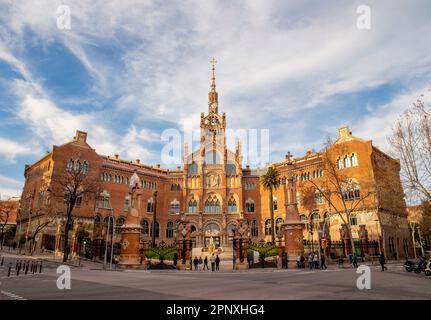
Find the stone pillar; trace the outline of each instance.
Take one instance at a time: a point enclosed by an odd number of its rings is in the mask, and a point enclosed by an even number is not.
[[[366,229],[366,225],[360,225],[359,228],[359,236],[361,249],[361,253],[365,256],[366,256],[369,254],[368,245],[368,232]]]
[[[136,172],[131,179],[131,185],[134,185],[131,191],[132,199],[128,214],[125,221],[124,225],[120,227],[121,237],[121,251],[118,266],[122,268],[141,268],[140,239],[140,235],[142,231],[142,227],[139,222],[139,215],[141,191],[138,183],[133,183],[137,177]]]
[[[342,242],[344,251],[344,255],[347,256],[351,253],[352,253],[352,249],[350,239],[349,233],[346,225],[344,223],[340,229],[339,228],[340,234],[340,238]]]
[[[238,220],[238,226],[235,232],[234,238],[235,248],[234,247],[235,253],[235,269],[238,270],[248,269],[249,265],[247,260],[248,250],[248,226],[245,219],[241,216]]]
[[[296,183],[293,176],[293,166],[292,157],[290,151],[286,156],[288,171],[287,182],[287,186],[284,184],[285,199],[286,221],[282,226],[285,240],[285,250],[287,257],[287,262],[288,268],[295,268],[297,265],[296,260],[298,255],[304,255],[303,232],[304,224],[300,219],[297,206],[296,191]]]
[[[190,261],[191,247],[192,243],[191,238],[191,228],[189,223],[184,217],[178,227],[177,238],[179,258],[177,265],[177,269],[182,270],[189,268],[191,268]]]

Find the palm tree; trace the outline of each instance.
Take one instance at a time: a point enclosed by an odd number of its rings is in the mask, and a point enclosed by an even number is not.
[[[266,173],[262,176],[261,177],[260,181],[265,190],[269,190],[269,196],[270,200],[269,203],[270,207],[271,223],[271,240],[273,244],[275,243],[274,222],[274,218],[273,195],[273,190],[278,189],[279,185],[279,173],[273,166],[269,167]]]

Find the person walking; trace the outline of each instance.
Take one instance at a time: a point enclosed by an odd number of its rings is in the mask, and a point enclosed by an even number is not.
[[[305,259],[304,255],[301,254],[301,268],[305,268]]]
[[[312,253],[309,253],[308,260],[309,268],[310,270],[313,269],[313,261],[314,257]]]
[[[384,271],[389,269],[385,266],[386,261],[385,256],[383,252],[382,251],[379,257],[379,262],[381,266],[382,270],[380,271]]]
[[[220,259],[218,255],[217,255],[215,259],[215,263],[216,271],[219,271]]]
[[[355,252],[352,259],[353,265],[354,268],[358,268],[358,257],[356,253]]]
[[[193,259],[194,268],[195,266],[195,271],[198,270],[198,265],[199,261],[197,257],[195,255],[194,261]]]
[[[208,260],[207,256],[205,256],[203,270],[205,270],[205,267],[208,271],[209,269],[208,264]]]
[[[315,252],[313,257],[314,267],[316,269],[320,268],[319,267],[319,258],[317,252]]]
[[[214,271],[215,271],[215,261],[216,259],[214,253],[213,253],[210,259],[211,263],[211,270]]]
[[[297,258],[297,268],[300,269],[301,267],[301,255],[298,255]]]
[[[327,267],[325,263],[325,255],[323,254],[321,255],[321,259],[320,263],[321,265],[321,269],[327,269]]]
[[[201,256],[200,255],[198,262],[198,268],[200,272],[202,270],[203,260]]]
[[[348,256],[349,264],[352,265],[353,263],[353,258],[352,254],[349,254]]]

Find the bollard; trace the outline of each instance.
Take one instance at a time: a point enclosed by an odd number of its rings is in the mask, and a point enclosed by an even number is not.
[[[37,260],[33,265],[32,263],[32,271],[31,269],[33,275],[35,272],[35,268],[37,264]]]
[[[12,265],[11,261],[9,264],[8,273],[8,277],[10,277]]]
[[[1,259],[1,266],[5,265],[4,264],[4,255]]]
[[[24,266],[23,270],[25,274],[26,276],[28,272],[28,261],[27,261]]]
[[[21,269],[21,261],[20,261],[17,267],[16,271],[16,275],[19,276],[19,273]]]
[[[42,261],[40,261],[39,269],[39,273],[42,273]]]
[[[19,262],[19,260],[16,261],[15,270],[19,269],[18,268]]]

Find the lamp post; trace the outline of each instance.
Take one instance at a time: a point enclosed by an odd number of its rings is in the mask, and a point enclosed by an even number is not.
[[[421,254],[423,258],[424,256],[424,251],[421,232],[420,226],[417,227],[418,231],[419,241],[421,250]]]
[[[378,225],[379,227],[379,220],[377,219],[373,220],[376,222],[376,234],[378,243],[379,253],[379,254],[381,253],[381,249],[380,238],[378,230],[379,230]]]

